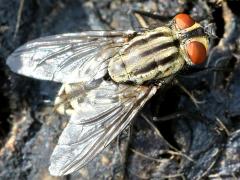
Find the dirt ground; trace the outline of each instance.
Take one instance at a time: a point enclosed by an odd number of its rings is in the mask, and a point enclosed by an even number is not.
[[[58,0],[0,0],[0,138],[0,179],[66,179],[70,180],[79,179],[193,179],[240,179],[240,18],[240,1],[208,0],[210,1],[196,0],[192,1],[182,0],[167,1],[163,0],[144,0],[140,2],[132,0]],[[61,84],[33,79],[14,74],[5,64],[6,59],[10,53],[19,46],[28,41],[43,36],[71,32],[78,32],[93,29],[97,30],[126,29],[131,29],[127,13],[131,7],[151,12],[158,12],[163,18],[161,24],[169,20],[178,13],[183,12],[187,13],[205,26],[211,24],[216,37],[211,39],[211,45],[207,62],[198,68],[188,69],[181,72],[169,86],[159,91],[144,107],[131,125],[131,134],[128,128],[101,153],[85,167],[75,174],[62,177],[53,177],[48,173],[49,158],[61,132],[68,121],[68,117],[53,113],[53,104],[54,98]],[[154,23],[150,19],[146,19],[150,23]]]

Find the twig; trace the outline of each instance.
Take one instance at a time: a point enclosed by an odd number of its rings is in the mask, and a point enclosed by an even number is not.
[[[123,179],[125,178],[127,170],[127,166],[126,165],[129,152],[129,146],[131,139],[132,134],[131,129],[131,124],[128,128],[127,137],[126,144],[125,148],[124,155],[122,153],[120,147],[120,135],[118,136],[117,141],[117,151],[119,152],[121,161],[123,168]]]
[[[175,151],[171,151],[169,150],[165,152],[169,152],[167,153],[175,155],[179,155],[183,157],[184,157],[190,161],[195,162],[194,160],[185,154],[181,152],[170,144],[167,140],[166,141],[160,132],[155,126],[145,115],[141,113],[141,115],[146,121],[154,130],[161,139],[165,141],[164,142],[172,149],[176,151],[174,152]]]
[[[231,133],[230,132],[221,120],[217,117],[216,118],[217,122],[218,122],[227,135],[228,136],[230,136]]]
[[[153,117],[153,119],[151,120],[158,122],[156,121],[161,121],[162,122],[171,120],[186,116],[188,114],[186,112],[182,111],[178,112],[176,112],[165,116],[159,117]]]
[[[170,178],[177,179],[175,178],[180,177],[184,180],[185,180],[184,174],[182,173],[178,173],[180,174],[168,175],[161,175],[161,178],[164,179],[172,179]]]
[[[16,38],[20,25],[21,18],[24,4],[24,0],[20,0],[20,3],[17,16],[17,20],[15,28],[15,30],[13,38],[14,40]]]
[[[181,83],[177,80],[175,80],[177,85],[181,88],[179,89],[183,89],[181,90],[186,93],[190,98],[196,107],[196,108],[200,109],[199,108],[198,104],[202,104],[206,102],[204,101],[200,101],[195,98]]]
[[[151,157],[140,152],[131,148],[130,149],[131,151],[139,156],[143,157],[150,160],[158,162],[163,162],[163,160]]]
[[[216,160],[212,162],[209,166],[203,173],[200,177],[199,176],[197,180],[201,180],[204,176],[206,176],[209,171],[210,173],[210,171],[215,164],[217,160]],[[218,153],[217,151],[216,154]]]
[[[155,126],[145,115],[141,113],[141,115],[143,118],[153,129],[162,140],[164,140],[164,141],[170,148],[176,150],[174,151],[179,151],[166,140],[165,139],[160,132]]]

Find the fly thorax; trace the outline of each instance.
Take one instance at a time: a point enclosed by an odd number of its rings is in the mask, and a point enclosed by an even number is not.
[[[174,62],[178,59],[179,49],[176,45],[175,39],[173,37],[171,28],[167,27],[159,27],[150,31],[147,31],[143,34],[136,37],[126,44],[112,60],[109,64],[109,73],[112,79],[117,82],[132,82],[137,84],[141,84],[147,81],[155,80],[160,77],[166,77],[169,73],[166,74],[165,71],[170,72],[172,68],[175,68]]]

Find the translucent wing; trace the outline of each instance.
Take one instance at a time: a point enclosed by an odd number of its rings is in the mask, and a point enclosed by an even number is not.
[[[78,85],[80,88],[73,87],[72,95],[78,88],[84,95],[78,97],[78,104],[76,107],[76,102],[71,102],[76,112],[76,113],[72,115],[70,121],[62,133],[51,157],[51,164],[49,168],[50,173],[57,176],[69,174],[79,169],[85,165],[91,160],[105,147],[129,124],[131,120],[138,111],[145,103],[148,99],[154,95],[157,89],[155,86],[151,87],[141,86],[119,85],[112,82],[102,81],[97,83],[93,86],[99,86],[96,88],[86,87],[86,85]]]
[[[88,31],[88,32],[64,34],[57,35],[40,38],[29,42],[15,50],[7,59],[7,64],[13,72],[38,79],[69,83],[74,83],[84,81],[90,81],[93,79],[97,79],[106,73],[108,61],[118,50],[124,43],[124,38],[135,33],[134,31]]]

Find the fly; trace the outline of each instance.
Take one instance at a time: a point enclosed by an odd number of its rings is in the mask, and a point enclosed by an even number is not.
[[[49,168],[50,174],[58,176],[65,175],[73,172],[84,166],[100,152],[128,125],[136,114],[143,106],[156,92],[163,84],[168,82],[182,69],[187,65],[194,65],[203,63],[206,58],[209,41],[200,24],[196,22],[187,14],[177,14],[168,25],[142,31],[91,31],[76,33],[71,33],[45,37],[31,41],[20,47],[11,54],[7,60],[7,64],[13,72],[34,78],[64,83],[55,101],[55,107],[59,112],[71,115],[68,125],[65,127],[53,152],[50,160],[51,164]]]

